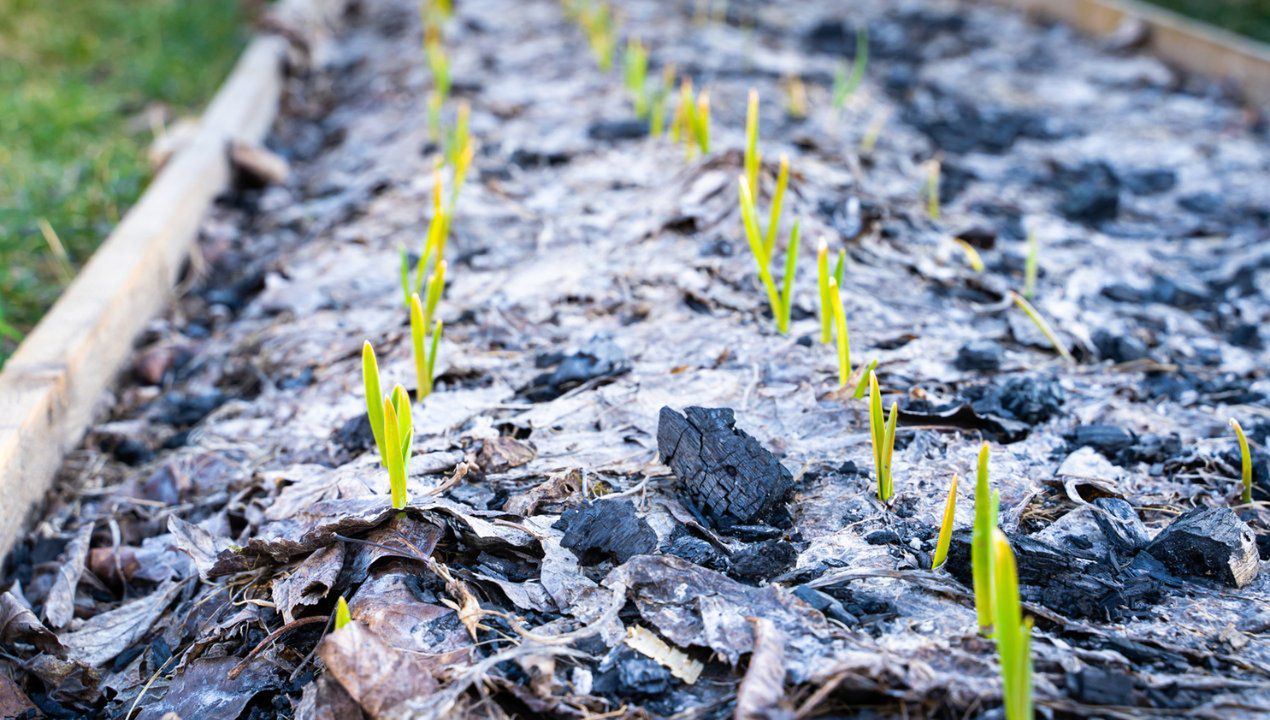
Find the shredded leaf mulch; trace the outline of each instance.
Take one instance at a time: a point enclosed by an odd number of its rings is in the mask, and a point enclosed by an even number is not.
[[[468,101],[477,153],[454,219],[435,392],[415,409],[408,508],[394,511],[362,400],[360,347],[374,342],[385,384],[414,385],[408,319],[397,278],[400,248],[421,249],[439,145],[428,137],[426,96],[431,87],[416,2],[379,0],[350,4],[339,33],[288,80],[288,102],[268,145],[290,168],[239,186],[208,217],[179,302],[142,337],[131,366],[5,565],[0,594],[0,716],[141,718],[739,717],[1003,717],[995,645],[978,633],[969,566],[975,456],[987,440],[1002,526],[1016,551],[1024,612],[1034,618],[1035,703],[1048,718],[1253,718],[1270,714],[1270,513],[1270,379],[1270,147],[1265,120],[1222,87],[1178,72],[1125,43],[1093,41],[982,2],[884,0],[802,3],[733,2],[703,17],[696,2],[623,1],[620,31],[649,47],[652,78],[670,63],[710,95],[712,148],[704,157],[641,130],[619,74],[598,71],[583,33],[555,1],[461,0],[444,30],[456,98]],[[760,91],[763,198],[774,188],[780,153],[791,157],[784,221],[801,218],[802,242],[788,335],[778,335],[744,238],[736,200],[747,92]],[[820,343],[815,243],[847,253],[843,295],[856,369],[875,360],[885,404],[900,405],[891,502],[877,500],[866,403],[839,389],[836,350]],[[1010,297],[1023,283],[1030,231],[1041,246],[1034,303],[1075,357],[1066,363]],[[829,99],[838,65],[852,60],[859,28],[868,28],[870,60],[863,84],[836,110]],[[948,563],[929,569],[952,474],[962,475]],[[1243,422],[1254,456],[1254,503],[1240,503],[1240,455],[1227,418]],[[924,196],[930,159],[940,160],[938,221]],[[791,77],[807,90],[807,117],[789,114]],[[353,622],[333,631],[337,598],[347,598]],[[985,264],[978,273],[954,237],[972,244]]]

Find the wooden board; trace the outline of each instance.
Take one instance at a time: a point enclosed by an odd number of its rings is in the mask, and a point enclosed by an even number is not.
[[[1270,107],[1270,46],[1136,0],[995,0],[1001,4],[1018,8],[1036,16],[1063,21],[1091,34],[1104,35],[1116,31],[1126,20],[1143,22],[1149,32],[1145,49],[1177,67],[1216,79],[1229,81],[1239,87],[1249,101],[1263,109]]]
[[[168,302],[178,271],[196,236],[198,226],[214,197],[228,186],[230,174],[226,144],[232,139],[260,142],[271,125],[280,101],[288,42],[276,34],[254,38],[204,114],[196,137],[170,160],[0,372],[0,546],[0,556],[7,554],[30,508],[44,496],[67,451],[80,440],[105,392],[132,351],[133,340]]]

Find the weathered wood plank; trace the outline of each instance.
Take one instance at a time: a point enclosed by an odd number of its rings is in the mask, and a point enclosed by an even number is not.
[[[196,236],[198,225],[213,199],[229,184],[228,142],[233,139],[259,142],[273,122],[282,92],[283,66],[288,42],[278,35],[266,35],[252,41],[203,116],[197,136],[167,164],[0,373],[0,535],[0,555],[7,553],[29,509],[45,494],[63,458],[78,441],[94,415],[95,407],[132,349],[133,340],[168,301],[181,264]]]

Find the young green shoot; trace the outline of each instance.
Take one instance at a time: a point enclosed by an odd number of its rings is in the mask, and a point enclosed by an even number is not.
[[[663,67],[661,84],[652,93],[649,102],[649,121],[650,137],[662,137],[665,127],[668,99],[673,89],[676,70],[673,64]]]
[[[338,599],[335,612],[334,627],[335,632],[341,630],[351,622],[351,614],[347,603],[344,597],[340,596]]]
[[[1241,458],[1241,472],[1242,486],[1241,503],[1246,504],[1253,503],[1252,492],[1252,457],[1246,436],[1239,422],[1232,417],[1228,423],[1235,433],[1240,448]]]
[[[469,123],[470,119],[470,103],[464,101],[459,103],[455,118],[455,125],[445,133],[444,150],[446,162],[450,167],[457,169],[462,161],[462,154],[468,150],[470,143]],[[457,183],[454,191],[457,192]]]
[[[840,288],[836,278],[828,278],[827,292],[829,297],[834,329],[837,340],[837,356],[838,364],[839,388],[845,387],[851,374],[849,335]]]
[[[381,458],[389,474],[392,507],[399,510],[404,509],[408,501],[406,480],[407,476],[407,467],[411,453],[413,441],[413,427],[409,397],[403,386],[397,384],[390,395],[383,400],[383,421],[384,443],[387,453],[386,457]]]
[[[936,221],[940,220],[940,196],[939,192],[941,165],[939,161],[932,159],[926,165],[926,178],[925,189],[927,212],[931,220]]]
[[[1039,251],[1039,243],[1037,231],[1033,228],[1028,231],[1027,241],[1028,251],[1025,262],[1024,283],[1021,295],[1026,299],[1030,300],[1034,297],[1038,271]]]
[[[994,529],[992,538],[994,559],[995,605],[995,636],[1002,679],[1006,720],[1033,720],[1031,641],[1032,619],[1022,617],[1018,586],[1017,568],[1014,554],[1005,534],[998,529]]]
[[[1065,345],[1058,337],[1049,324],[1036,308],[1018,293],[1011,291],[1010,295],[1017,306],[1027,315],[1065,361],[1074,364],[1075,360]]]
[[[855,57],[850,69],[850,75],[845,61],[839,66],[835,76],[832,94],[832,105],[835,110],[841,111],[850,95],[856,91],[862,82],[868,62],[868,37],[866,28],[862,27],[857,31],[856,52]]]
[[[764,247],[768,256],[769,260],[774,252],[784,197],[788,183],[789,171],[788,155],[782,154],[781,158],[776,187],[772,199],[772,204],[769,210],[768,224],[764,240]]]
[[[386,456],[384,434],[384,422],[379,371],[375,352],[369,340],[363,344],[362,358],[364,389],[365,400],[367,408],[367,419],[370,424],[382,465]]]
[[[614,51],[616,46],[616,31],[612,11],[608,3],[602,2],[591,6],[582,12],[580,22],[588,37],[589,44],[600,71],[606,73],[612,68]]]
[[[818,288],[820,301],[819,308],[821,323],[821,342],[827,344],[833,342],[833,331],[834,315],[831,296],[829,292],[829,281],[832,277],[836,282],[838,287],[842,288],[845,265],[845,251],[840,249],[838,254],[836,266],[831,275],[829,271],[827,242],[822,238],[819,243],[817,256]]]
[[[806,87],[801,78],[796,75],[791,75],[786,82],[786,112],[789,117],[796,119],[806,118],[808,114],[808,101]]]
[[[893,495],[892,462],[897,420],[898,404],[893,402],[888,416],[884,416],[881,396],[876,374],[870,372],[870,425],[877,482],[877,496],[883,503],[888,502]]]
[[[671,138],[673,142],[683,142],[686,156],[690,160],[697,151],[704,155],[709,153],[709,133],[710,109],[708,93],[704,91],[699,95],[694,97],[692,81],[688,78],[682,78],[680,88],[680,101],[675,113],[671,128]]]
[[[878,364],[878,359],[873,359],[865,367],[861,376],[852,395],[853,399],[859,400],[863,399],[868,389],[869,383],[869,379],[875,371]]]
[[[757,146],[759,131],[759,101],[757,89],[750,89],[747,102],[746,141],[744,156],[744,174],[751,196],[758,197],[758,177],[761,158]]]
[[[966,257],[969,264],[974,271],[981,274],[985,268],[982,258],[976,249],[966,241],[960,238],[954,238],[953,242],[960,248]]]
[[[978,457],[975,492],[974,523],[972,531],[971,556],[976,613],[980,630],[985,633],[992,626],[994,617],[993,558],[992,532],[996,529],[998,496],[989,486],[989,459],[990,451],[988,443],[983,442]]]
[[[639,39],[633,38],[628,41],[624,57],[624,84],[631,97],[636,117],[642,119],[646,117],[650,108],[649,96],[647,84],[648,54],[647,50]]]
[[[431,291],[435,280],[438,286],[444,283],[444,261],[437,266],[437,273],[440,277],[429,281],[429,291],[426,309],[417,292],[411,295],[410,308],[410,319],[411,341],[416,373],[416,401],[422,402],[432,393],[435,363],[442,331],[442,322],[438,320],[433,324],[431,342],[427,342],[427,329],[440,293]]]
[[[883,108],[875,114],[866,131],[862,138],[860,148],[861,154],[867,156],[872,154],[880,137],[885,125],[889,118],[889,110]]]
[[[946,560],[951,541],[956,505],[959,476],[954,472],[945,506],[931,568],[933,571],[943,565]]]
[[[758,269],[759,278],[767,293],[770,307],[780,333],[785,335],[788,331],[792,307],[792,288],[796,267],[800,228],[799,221],[794,223],[789,239],[782,287],[778,290],[769,268],[773,253],[769,253],[763,239],[760,235],[754,199],[750,192],[747,180],[744,176],[738,176],[739,201],[745,235]]]

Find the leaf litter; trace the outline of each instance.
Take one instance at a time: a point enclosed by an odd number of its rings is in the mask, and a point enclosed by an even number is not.
[[[448,289],[438,311],[447,328],[432,393],[417,411],[407,508],[393,511],[360,396],[357,348],[372,339],[388,383],[411,378],[410,336],[390,281],[401,247],[416,248],[429,202],[432,145],[422,120],[428,84],[414,3],[385,0],[319,29],[267,149],[289,173],[256,178],[220,203],[201,226],[202,271],[169,314],[151,324],[110,408],[70,458],[30,533],[6,559],[0,606],[0,710],[56,717],[579,717],[965,717],[1001,702],[992,643],[977,635],[967,560],[973,497],[957,502],[947,564],[929,571],[951,475],[970,471],[980,440],[991,440],[1003,529],[1016,549],[1025,612],[1035,617],[1036,703],[1055,717],[1253,717],[1270,712],[1270,587],[1262,565],[1270,547],[1264,504],[1236,507],[1238,458],[1225,416],[1239,414],[1254,450],[1254,498],[1265,503],[1270,299],[1266,291],[1269,145],[1243,105],[1145,55],[1113,50],[972,2],[735,3],[698,25],[690,3],[623,2],[623,31],[643,38],[655,66],[673,64],[711,94],[712,153],[691,161],[664,140],[592,130],[631,119],[622,84],[594,70],[582,35],[553,3],[468,0],[445,30],[452,72],[481,149],[454,219]],[[847,256],[843,298],[857,356],[876,361],[883,400],[899,404],[891,503],[875,499],[866,407],[838,392],[835,353],[820,345],[814,283],[805,280],[815,242],[804,242],[788,337],[776,334],[745,250],[731,187],[740,169],[746,95],[761,91],[764,156],[791,155],[786,217]],[[1024,279],[1029,229],[1041,238],[1034,305],[1079,363],[1066,365],[1009,295]],[[854,57],[859,29],[868,28],[871,61],[863,83],[838,110],[827,99],[840,59]],[[785,77],[805,84],[811,111],[804,119],[778,113]],[[940,221],[925,211],[923,163],[940,155]],[[971,243],[986,266],[980,274],[964,264],[951,238]],[[336,632],[330,619],[343,596],[353,621]],[[776,181],[771,161],[759,172],[763,193]]]

